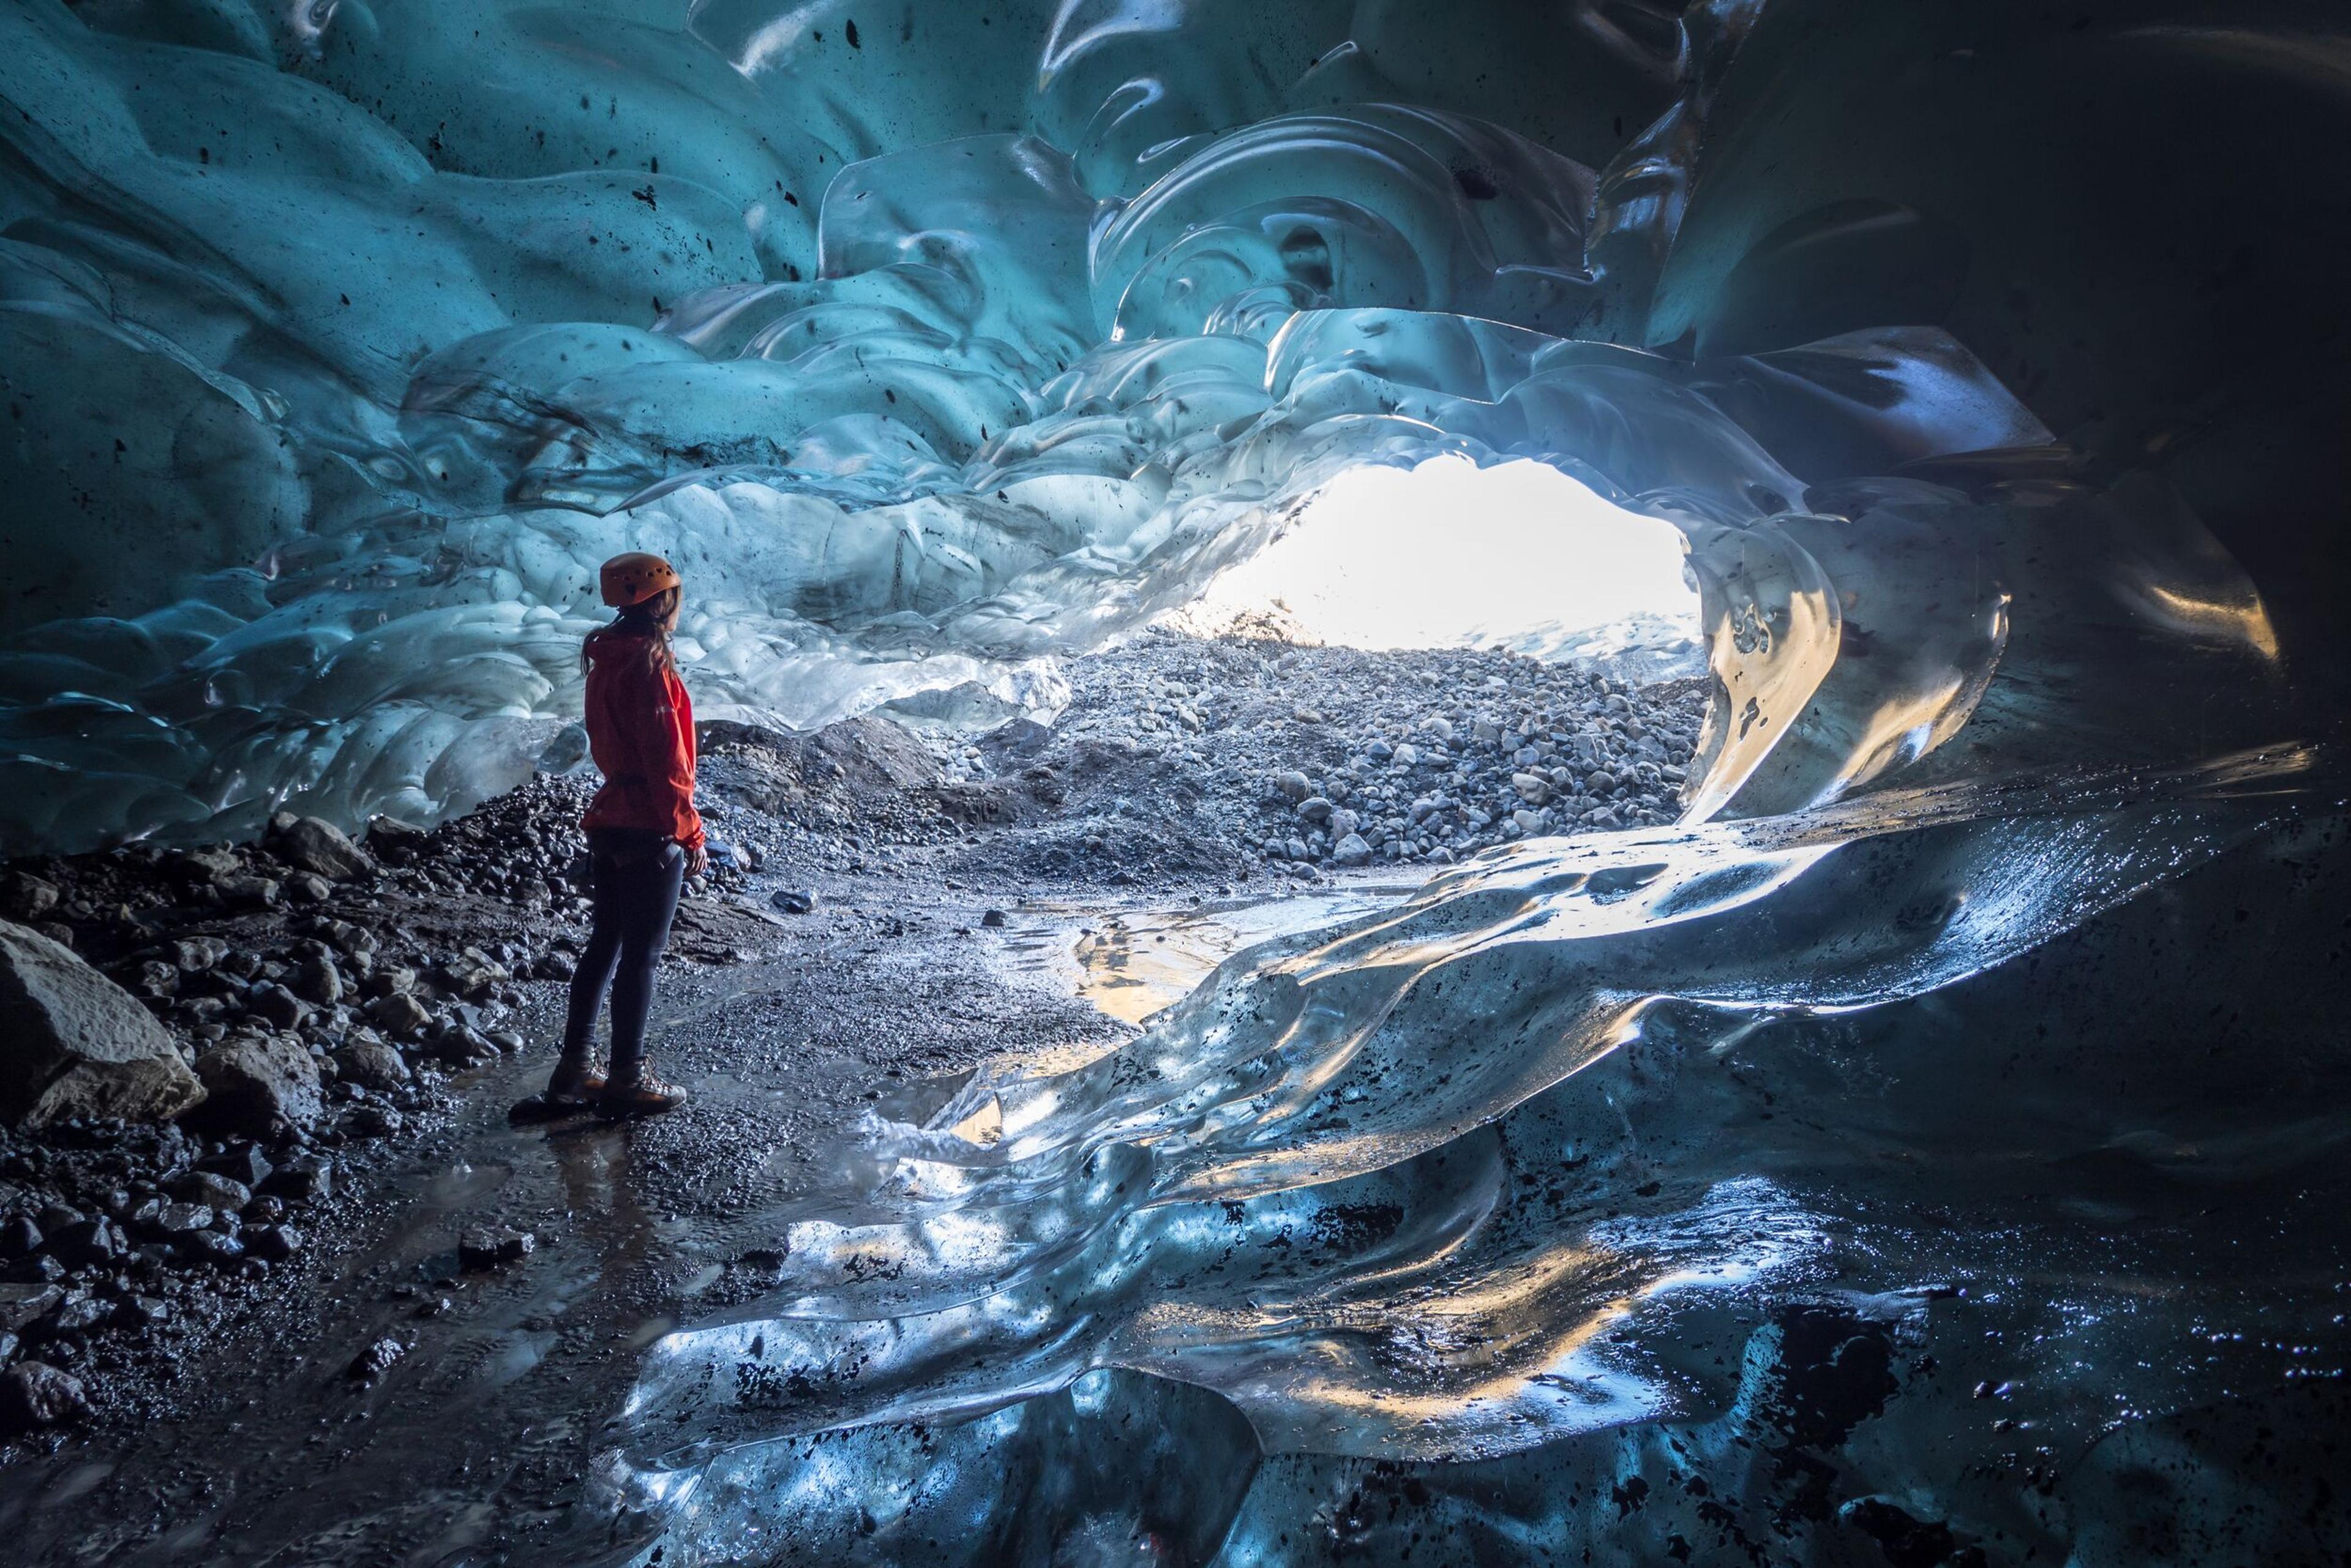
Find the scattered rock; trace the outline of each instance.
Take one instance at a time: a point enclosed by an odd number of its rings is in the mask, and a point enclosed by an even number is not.
[[[434,1022],[431,1013],[413,993],[405,989],[395,989],[369,1003],[365,1010],[369,1020],[379,1030],[396,1038],[414,1038],[423,1034]]]
[[[1005,912],[999,909],[988,909],[983,913],[980,923],[982,926],[989,928],[1002,928],[1008,925],[1008,917]]]
[[[366,836],[370,844],[380,852],[387,850],[402,855],[413,851],[431,837],[428,830],[388,815],[379,815],[370,822]]]
[[[114,1313],[111,1302],[85,1290],[69,1291],[55,1311],[38,1327],[42,1337],[54,1341],[85,1335],[108,1322]]]
[[[90,1406],[81,1382],[71,1375],[42,1362],[26,1360],[0,1374],[0,1430],[21,1435],[87,1418]]]
[[[272,820],[270,845],[274,852],[289,865],[335,883],[373,873],[376,868],[371,858],[338,828],[318,818],[280,813]]]
[[[479,1227],[465,1230],[459,1239],[459,1259],[461,1267],[469,1270],[486,1270],[519,1260],[528,1256],[535,1249],[537,1239],[531,1233],[507,1227]]]
[[[74,1117],[139,1122],[167,1120],[198,1103],[204,1092],[169,1034],[148,1009],[66,947],[24,926],[0,921],[0,1016],[7,1024],[0,1041],[0,1112],[20,1126],[37,1129]]]
[[[1373,852],[1367,841],[1358,834],[1351,831],[1342,838],[1333,849],[1332,859],[1339,866],[1351,868],[1364,865],[1371,860]]]
[[[240,1239],[248,1255],[277,1262],[290,1259],[302,1247],[304,1239],[295,1228],[282,1223],[245,1227],[240,1233]]]
[[[190,1115],[191,1124],[207,1131],[265,1137],[285,1125],[305,1129],[316,1124],[324,1110],[319,1068],[303,1046],[283,1037],[257,1038],[247,1036],[230,1040],[200,1059],[196,1071],[206,1091],[206,1100]]]
[[[152,1328],[169,1320],[174,1314],[171,1302],[153,1296],[133,1293],[123,1297],[115,1304],[113,1321],[121,1326],[135,1329]]]
[[[778,891],[771,898],[772,906],[785,914],[802,915],[811,913],[815,907],[815,895],[809,891],[787,889]]]
[[[457,1068],[480,1065],[496,1060],[500,1054],[496,1047],[477,1030],[463,1023],[448,1023],[432,1031],[423,1041],[423,1049],[434,1059]]]
[[[228,1212],[241,1210],[252,1198],[252,1191],[247,1186],[233,1177],[214,1171],[198,1170],[184,1174],[172,1182],[169,1189],[172,1196],[183,1202],[206,1205]]]
[[[0,1259],[16,1259],[28,1257],[40,1250],[45,1239],[43,1232],[31,1218],[19,1214],[0,1220]]]
[[[509,971],[477,947],[468,946],[443,970],[451,988],[469,999],[479,1001],[487,998],[496,988],[512,977]]]
[[[306,904],[322,904],[333,895],[333,884],[327,879],[311,873],[297,872],[284,879],[284,894],[289,902]]]
[[[370,1103],[357,1106],[344,1120],[341,1125],[348,1134],[360,1137],[378,1138],[394,1136],[405,1128],[405,1119],[399,1111],[388,1105]]]
[[[307,1203],[319,1201],[331,1195],[333,1181],[333,1166],[325,1156],[313,1155],[298,1156],[278,1166],[264,1184],[268,1194],[294,1203]]]
[[[380,1377],[406,1354],[406,1347],[397,1340],[387,1336],[372,1343],[359,1354],[348,1368],[346,1375],[354,1381],[371,1382]]]
[[[47,1316],[63,1301],[66,1292],[59,1285],[47,1281],[0,1281],[0,1329],[12,1333],[19,1333]]]
[[[342,1000],[345,989],[340,973],[331,959],[322,954],[314,954],[298,963],[289,980],[289,987],[298,998],[318,1007],[332,1008]]]
[[[0,884],[0,915],[17,923],[28,923],[47,919],[60,903],[60,890],[53,883],[26,873],[11,873]]]
[[[418,977],[413,968],[403,965],[389,964],[379,967],[371,966],[362,988],[371,998],[413,992]]]
[[[220,878],[213,883],[224,901],[234,908],[268,908],[277,905],[281,893],[281,883],[274,879],[248,874],[237,874]]]
[[[71,1268],[107,1264],[128,1251],[130,1244],[120,1228],[109,1219],[100,1218],[79,1220],[60,1228],[49,1238],[48,1250]]]
[[[208,972],[222,962],[230,953],[229,944],[216,936],[200,936],[177,940],[171,944],[168,950],[173,962],[183,973],[193,974]]]
[[[216,1229],[201,1229],[185,1232],[175,1240],[175,1248],[192,1262],[204,1262],[219,1267],[232,1267],[244,1258],[244,1246],[238,1238]]]
[[[247,1006],[252,1014],[281,1030],[295,1030],[310,1016],[311,1007],[282,984],[269,983],[257,988],[247,998]]]
[[[410,1071],[398,1051],[380,1041],[362,1041],[349,1045],[333,1054],[340,1080],[378,1092],[392,1092],[411,1082]]]
[[[256,1189],[271,1172],[271,1164],[257,1145],[250,1142],[239,1141],[201,1162],[199,1167],[201,1172],[224,1177],[247,1189]]]
[[[205,1203],[175,1201],[160,1205],[145,1228],[145,1233],[172,1245],[191,1233],[213,1229],[214,1210]]]

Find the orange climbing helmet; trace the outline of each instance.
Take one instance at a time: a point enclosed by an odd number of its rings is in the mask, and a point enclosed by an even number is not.
[[[600,575],[601,595],[604,604],[620,609],[634,605],[666,591],[682,587],[682,580],[674,567],[664,557],[645,552],[629,552],[612,558],[602,564]]]

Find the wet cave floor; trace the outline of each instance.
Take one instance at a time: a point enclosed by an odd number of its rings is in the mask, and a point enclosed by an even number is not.
[[[532,1537],[563,1527],[650,1343],[682,1322],[758,1296],[785,1225],[810,1210],[812,1171],[867,1106],[908,1117],[945,1099],[959,1071],[992,1055],[1076,1060],[1109,1048],[1131,1031],[1122,1019],[1171,998],[1240,942],[1395,897],[1410,886],[1392,875],[1342,892],[1217,906],[1104,900],[1010,912],[1002,929],[978,925],[983,910],[941,911],[935,886],[870,876],[853,894],[860,929],[783,925],[765,949],[729,967],[670,967],[655,1007],[661,1061],[695,1097],[669,1118],[612,1126],[590,1118],[512,1127],[506,1112],[543,1080],[557,1018],[557,987],[536,987],[528,1051],[463,1082],[460,1110],[375,1182],[348,1242],[277,1282],[167,1390],[168,1418],[113,1424],[0,1472],[0,1522],[26,1563],[538,1562]],[[460,1230],[490,1223],[531,1233],[537,1247],[521,1261],[483,1270],[460,1266]],[[386,1339],[402,1352],[378,1377],[353,1377],[353,1361]]]

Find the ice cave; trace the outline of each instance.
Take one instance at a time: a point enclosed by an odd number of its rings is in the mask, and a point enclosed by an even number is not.
[[[2351,891],[2343,754],[2351,595],[2351,12],[2316,0],[8,0],[0,8],[0,1521],[26,1563],[916,1564],[2316,1565],[2351,1563]],[[598,564],[626,550],[674,561],[712,859],[680,906],[653,1032],[696,1098],[644,1124],[512,1124],[507,1105],[547,1071],[586,919],[582,638],[603,622]]]

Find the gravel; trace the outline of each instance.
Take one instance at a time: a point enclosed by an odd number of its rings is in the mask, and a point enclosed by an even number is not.
[[[1380,863],[1447,864],[1484,848],[1531,835],[1657,825],[1674,821],[1704,714],[1704,683],[1689,680],[1635,689],[1590,671],[1489,651],[1371,652],[1155,632],[1071,667],[1072,703],[1054,726],[1008,726],[946,764],[948,778],[1005,793],[1002,815],[1027,830],[966,859],[976,874],[1000,859],[1015,874],[1128,883],[1201,876],[1299,875]]]

